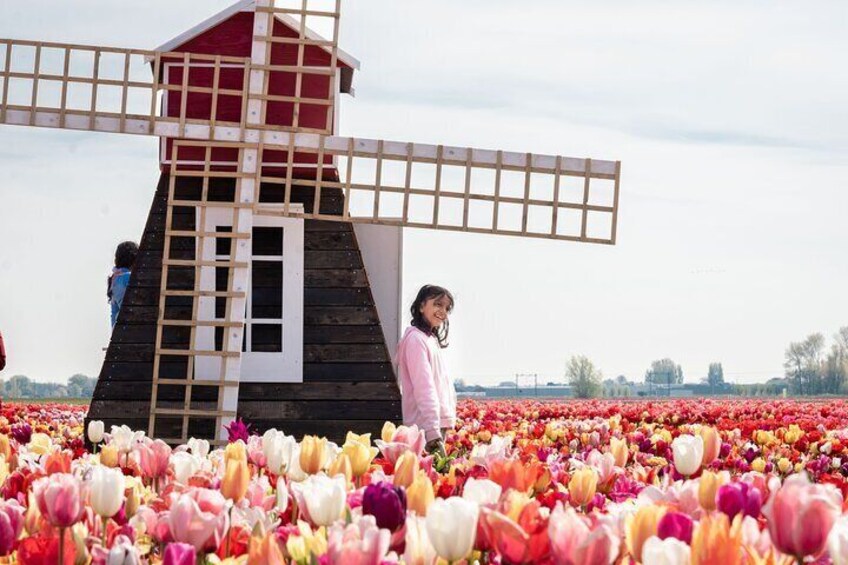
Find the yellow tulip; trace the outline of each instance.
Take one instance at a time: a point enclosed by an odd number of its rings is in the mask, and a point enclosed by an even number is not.
[[[787,457],[783,457],[778,461],[777,465],[780,472],[784,474],[790,471],[793,467],[791,462]]]
[[[402,486],[408,489],[417,475],[420,468],[418,457],[410,451],[405,451],[398,459],[395,465],[394,471],[393,482],[394,486]]]
[[[0,454],[0,484],[4,483],[9,474],[9,466],[4,455]]]
[[[639,508],[635,514],[631,514],[627,519],[626,524],[625,538],[627,547],[630,553],[636,561],[641,561],[642,557],[642,549],[646,540],[653,536],[657,535],[658,523],[667,510],[664,507],[656,505],[646,505]]]
[[[394,436],[396,429],[395,424],[389,421],[386,421],[381,431],[381,438],[383,442],[390,443]]]
[[[118,467],[118,448],[112,445],[104,445],[99,452],[99,460],[102,465],[112,468]]]
[[[246,445],[240,440],[228,444],[225,449],[224,456],[225,465],[232,460],[237,460],[247,462]]]
[[[751,469],[756,472],[763,473],[765,469],[766,463],[762,457],[757,457],[751,464]]]
[[[594,496],[597,488],[598,476],[595,470],[589,467],[585,467],[574,472],[569,482],[568,489],[571,502],[576,505],[583,507],[589,504]]]
[[[345,443],[342,448],[342,452],[349,457],[354,477],[358,478],[367,472],[372,461],[379,451],[377,448],[369,446],[359,442]]]
[[[52,441],[49,435],[42,433],[33,433],[29,443],[27,446],[30,452],[40,455],[47,453],[52,450]]]
[[[435,498],[435,495],[431,481],[423,471],[420,471],[415,479],[407,490],[407,506],[409,510],[416,513],[420,516],[426,516],[428,508]]]
[[[626,465],[629,455],[628,443],[626,439],[622,439],[615,437],[610,437],[610,451],[615,459],[615,465],[622,468]]]
[[[328,476],[333,477],[339,475],[343,475],[347,484],[351,483],[353,476],[351,461],[348,455],[344,453],[340,453],[328,469]]]
[[[11,448],[10,441],[8,436],[4,434],[0,434],[0,455],[3,455],[7,462],[11,456]]]
[[[319,472],[323,465],[327,440],[326,438],[319,438],[316,436],[305,436],[300,444],[301,448],[299,462],[302,470],[307,474],[315,474]]]
[[[352,443],[354,442],[363,444],[367,447],[371,447],[371,434],[369,433],[359,435],[349,431],[346,436],[345,443]]]
[[[727,473],[716,473],[709,471],[704,471],[699,479],[698,499],[702,508],[708,511],[715,510],[717,493],[719,488],[728,481]]]
[[[691,565],[711,565],[719,563],[723,565],[738,565],[742,563],[742,535],[741,526],[742,513],[738,514],[731,526],[728,516],[720,512],[704,515],[696,526],[693,535],[691,545]]]

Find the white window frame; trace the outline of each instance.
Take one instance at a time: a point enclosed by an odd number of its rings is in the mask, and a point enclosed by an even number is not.
[[[253,216],[253,227],[274,227],[283,229],[283,256],[250,256],[251,268],[248,273],[246,313],[240,317],[234,312],[234,319],[244,319],[247,334],[246,351],[242,351],[239,375],[239,382],[270,383],[303,383],[303,377],[304,220],[296,218],[277,216]],[[253,319],[251,309],[252,303],[250,278],[253,260],[281,260],[283,265],[282,319]],[[250,340],[253,323],[280,323],[282,327],[282,352],[250,352],[251,345]],[[232,209],[228,208],[207,206],[205,231],[214,232],[220,226],[232,226]],[[215,330],[211,327],[197,327],[198,350],[215,350]],[[198,371],[205,375],[217,375],[220,370],[221,358],[199,356],[196,361]],[[198,313],[199,319],[205,321],[215,320],[215,297],[200,297]],[[233,256],[216,256],[215,238],[206,238],[202,253],[203,261],[232,260]],[[215,267],[201,267],[201,289],[215,291]],[[237,343],[238,351],[242,349],[243,332],[231,330],[230,344]],[[303,212],[301,204],[290,204],[293,213]],[[245,302],[237,299],[233,307]]]

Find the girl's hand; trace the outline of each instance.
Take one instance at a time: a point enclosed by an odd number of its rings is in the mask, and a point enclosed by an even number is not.
[[[432,440],[425,445],[425,449],[428,453],[433,454],[438,454],[441,458],[445,458],[446,456],[445,446],[443,441],[440,437],[436,439]]]

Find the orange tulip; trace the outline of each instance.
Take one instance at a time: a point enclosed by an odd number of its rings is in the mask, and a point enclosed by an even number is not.
[[[534,486],[537,480],[542,473],[541,465],[538,461],[528,464],[526,464],[517,459],[501,459],[491,463],[489,470],[489,478],[494,482],[500,484],[504,491],[512,488],[521,492],[527,492],[530,488]]]
[[[408,489],[416,477],[420,468],[418,457],[410,451],[405,451],[398,459],[395,465],[394,471],[393,482],[394,486],[402,486]]]
[[[44,468],[48,476],[56,473],[71,473],[71,457],[67,452],[61,451],[57,451],[50,454],[46,459],[44,464]]]
[[[702,460],[702,465],[706,466],[713,462],[719,455],[721,447],[721,436],[716,428],[709,426],[704,426],[699,430],[699,434],[702,438],[704,442],[704,448]]]
[[[626,439],[621,439],[614,437],[610,437],[610,451],[615,459],[615,465],[619,467],[624,468],[627,462],[629,455],[629,447]]]
[[[225,498],[232,500],[236,502],[243,498],[247,490],[250,480],[250,471],[247,462],[247,457],[245,447],[241,441],[237,441],[229,444],[224,453],[225,471],[221,486],[221,491]]]
[[[0,434],[0,454],[8,461],[11,455],[11,447],[8,435]]]
[[[426,516],[428,507],[436,499],[431,481],[423,471],[419,471],[418,475],[407,490],[407,509],[416,513],[420,516]]]
[[[301,442],[301,447],[299,461],[302,470],[309,475],[318,473],[323,466],[327,441],[327,438],[319,438],[316,436],[305,436]]]
[[[636,513],[631,515],[627,518],[625,535],[627,547],[630,553],[636,561],[641,561],[642,557],[642,549],[646,540],[652,536],[657,535],[658,525],[659,521],[666,512],[666,508],[656,505],[647,505],[641,507]]]
[[[742,514],[738,514],[732,525],[726,515],[722,513],[706,514],[696,526],[693,535],[691,545],[691,565],[712,565],[716,564],[729,565],[738,565],[742,563]]]
[[[284,565],[286,563],[283,552],[274,533],[267,535],[255,536],[251,536],[249,544],[249,553],[248,562],[252,565]]]
[[[589,467],[584,467],[574,472],[569,481],[568,489],[571,502],[577,506],[584,507],[590,503],[597,490],[598,476],[595,470]]]

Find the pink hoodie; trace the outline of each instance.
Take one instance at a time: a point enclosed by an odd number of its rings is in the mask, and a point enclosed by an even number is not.
[[[411,325],[406,331],[399,344],[397,352],[398,378],[402,396],[403,425],[416,425],[425,432],[427,442],[441,437],[441,428],[454,428],[456,417],[456,395],[454,387],[448,377],[446,367],[441,356],[441,350],[435,337],[428,334]]]

